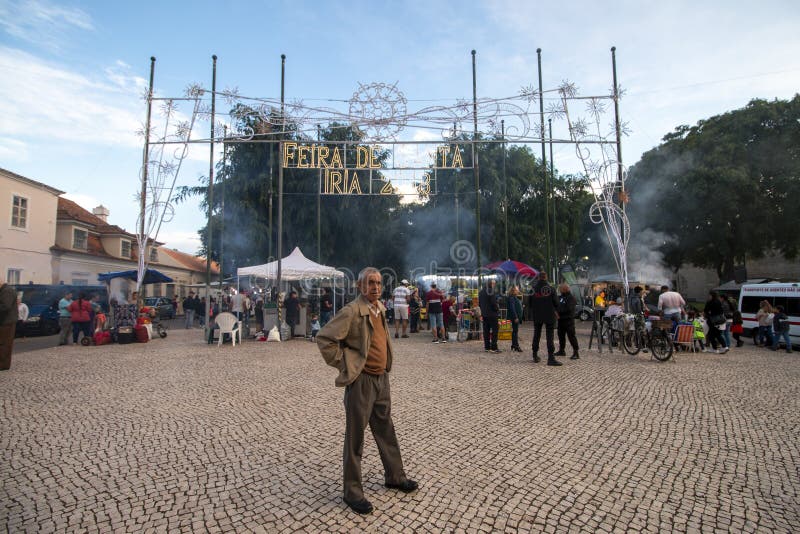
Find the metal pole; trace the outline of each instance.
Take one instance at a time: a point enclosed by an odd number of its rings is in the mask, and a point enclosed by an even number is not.
[[[624,186],[623,173],[623,165],[621,145],[621,134],[619,110],[619,95],[617,78],[616,63],[615,46],[611,47],[612,59],[613,87],[615,119],[615,127],[617,151],[618,185],[620,189],[619,198],[620,207],[624,219],[625,213],[625,199],[626,195]],[[626,283],[623,283],[623,296],[626,308],[628,304],[628,287]],[[626,238],[624,224],[620,224],[620,232],[621,242],[624,243]],[[619,259],[626,261],[624,256]],[[627,271],[627,265],[624,270]]]
[[[318,263],[322,264],[321,251],[321,199],[322,177],[322,169],[321,166],[318,172],[318,183],[317,206],[317,259]],[[321,131],[320,126],[318,123],[317,128],[318,143],[321,141]]]
[[[211,308],[211,296],[210,292],[211,278],[212,229],[213,203],[213,198],[214,156],[215,116],[216,71],[217,56],[212,54],[213,65],[212,75],[211,111],[210,124],[210,143],[208,199],[208,213],[207,236],[206,253],[207,251],[206,272],[206,293],[205,302],[206,304],[203,321],[206,337],[211,328],[208,319]]]
[[[285,54],[281,54],[281,125],[279,149],[278,188],[278,214],[277,257],[277,270],[276,283],[278,296],[281,292],[282,264],[282,238],[283,222],[282,218],[283,212],[283,175],[282,152],[284,134],[286,127],[284,102],[285,74]],[[279,332],[282,328],[282,315],[280,298],[278,298],[277,307],[278,324]]]
[[[554,282],[558,282],[558,271],[559,257],[557,249],[557,235],[556,212],[556,206],[557,204],[555,195],[553,195],[552,217],[553,229],[553,272],[551,280]],[[549,140],[550,164],[549,172],[551,178],[550,183],[555,187],[554,165],[552,135],[552,119],[548,119]]]
[[[145,131],[145,138],[143,159],[142,185],[140,203],[140,222],[139,233],[141,246],[145,249],[147,243],[145,233],[146,197],[146,192],[148,179],[149,155],[149,145],[151,121],[152,102],[154,79],[154,67],[156,58],[151,56],[149,87],[147,97],[147,109]],[[144,276],[144,272],[142,269],[141,278],[137,277],[137,281],[136,292],[140,292]],[[141,261],[144,257],[145,251],[140,249],[139,254],[139,264],[142,265]]]
[[[221,194],[221,209],[220,232],[220,244],[219,263],[220,267],[219,280],[219,287],[222,287],[224,279],[224,259],[223,254],[224,244],[225,194],[225,183],[227,180],[227,173],[228,169],[227,164],[227,144],[225,141],[227,137],[227,125],[224,125],[223,152],[223,174],[220,178]],[[238,289],[238,275],[237,273],[237,291]]]
[[[615,130],[616,135],[617,155],[618,177],[618,184],[620,188],[620,206],[623,212],[625,211],[625,204],[623,201],[625,194],[624,188],[622,155],[621,144],[621,134],[619,110],[619,99],[615,53],[616,47],[611,47],[612,57],[612,65],[614,92]],[[621,229],[624,233],[624,228]],[[623,239],[624,242],[624,234]]]
[[[477,117],[476,74],[476,50],[471,50],[472,60],[473,103],[473,141],[471,142],[475,182],[475,192],[476,202],[475,206],[476,222],[476,271],[478,271],[478,281],[480,286],[481,278],[480,272],[481,252],[481,232],[480,209],[480,185],[478,155],[478,151],[476,146],[478,135]]]
[[[545,211],[545,225],[546,247],[546,266],[545,271],[550,272],[551,263],[550,242],[549,215],[549,183],[547,169],[544,136],[545,138],[544,123],[543,98],[542,76],[541,61],[541,48],[537,48],[538,68],[539,94],[540,116],[541,148],[542,165],[544,173],[544,189]]]
[[[510,259],[509,250],[508,216],[508,188],[506,170],[506,151],[504,127],[504,118],[501,122],[501,133],[503,142],[502,145],[502,173],[504,188],[504,218],[505,236],[504,245],[505,259]]]
[[[273,261],[272,250],[273,219],[273,174],[274,158],[270,158],[269,192],[268,201],[268,220],[269,218],[268,227],[268,261]],[[270,144],[270,151],[271,155],[274,155],[274,146]]]

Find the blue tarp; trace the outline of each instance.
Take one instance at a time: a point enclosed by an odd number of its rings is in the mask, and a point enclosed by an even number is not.
[[[137,270],[130,270],[128,271],[124,271],[103,273],[98,275],[98,280],[102,282],[106,282],[116,278],[123,278],[135,281],[137,280]],[[154,269],[147,269],[144,277],[143,284],[164,283],[168,283],[173,282],[173,279]]]

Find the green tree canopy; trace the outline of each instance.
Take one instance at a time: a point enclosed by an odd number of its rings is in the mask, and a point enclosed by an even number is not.
[[[721,281],[733,279],[734,266],[772,251],[777,251],[789,258],[796,258],[800,245],[800,233],[789,231],[800,217],[800,94],[789,101],[752,100],[746,107],[701,121],[694,126],[681,126],[663,138],[662,144],[646,153],[630,172],[628,184],[631,199],[629,214],[639,230],[648,228],[666,235],[667,239],[653,245],[661,250],[668,265],[675,270],[684,263],[715,269]]]

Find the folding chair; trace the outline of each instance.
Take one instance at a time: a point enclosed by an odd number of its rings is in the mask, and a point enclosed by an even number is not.
[[[231,337],[233,347],[236,345],[236,337],[239,336],[239,341],[241,344],[241,331],[236,317],[232,314],[228,312],[224,312],[217,315],[214,320],[219,328],[217,329],[213,329],[211,336],[213,336],[215,331],[218,332],[219,336],[218,346],[221,345],[225,334],[229,334]]]
[[[677,327],[674,338],[674,344],[679,347],[686,346],[687,350],[691,350],[691,352],[696,352],[694,341],[694,335],[695,329],[693,324],[679,324]]]

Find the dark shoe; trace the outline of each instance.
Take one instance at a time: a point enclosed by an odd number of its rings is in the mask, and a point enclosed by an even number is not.
[[[437,343],[441,343],[440,342],[438,338],[434,338],[432,341],[432,343],[439,344]]]
[[[744,344],[744,342],[740,341],[738,341],[736,345],[736,347],[742,347]]]
[[[398,338],[399,338],[398,332],[397,334],[396,332],[394,336],[396,340]]]
[[[403,333],[402,338],[407,338],[409,337],[408,334],[404,334]]]
[[[564,350],[559,350],[553,355],[556,356],[564,356],[566,355]]]
[[[549,358],[547,364],[549,366],[559,366],[563,365],[562,363],[558,361],[553,357],[554,358]]]
[[[533,357],[533,362],[535,363],[539,363],[541,361],[540,357],[536,354],[534,352]]]
[[[344,501],[352,510],[359,514],[363,515],[372,513],[374,508],[370,502],[364,498],[359,500],[351,501],[345,498]]]
[[[571,360],[575,360],[579,359],[579,355],[577,353],[573,354],[570,358]]]
[[[407,479],[397,484],[391,483],[385,483],[385,487],[392,489],[397,489],[405,493],[410,493],[418,489],[418,484],[415,480]]]

